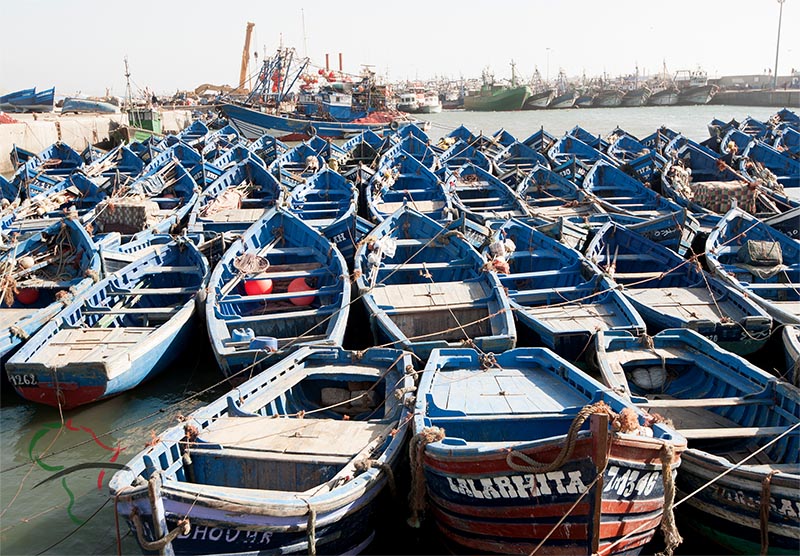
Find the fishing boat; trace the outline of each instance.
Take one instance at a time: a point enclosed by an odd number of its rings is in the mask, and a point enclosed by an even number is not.
[[[80,295],[99,279],[100,259],[90,235],[77,220],[65,218],[32,235],[6,245],[0,254],[0,266],[2,270],[2,305],[0,311],[2,326],[0,337],[0,357],[7,358],[10,353],[59,313],[71,296]],[[24,375],[16,375],[10,379],[13,386],[24,386],[26,379]]]
[[[547,108],[556,95],[556,92],[553,88],[531,93],[525,101],[522,107],[525,110],[534,110]]]
[[[710,271],[719,278],[745,294],[764,309],[777,323],[800,325],[800,242],[795,241],[740,209],[732,208],[713,228],[706,241],[706,261]]]
[[[395,487],[394,481],[409,433],[409,409],[414,387],[411,356],[398,350],[374,348],[354,353],[334,347],[305,347],[208,405],[189,415],[182,423],[161,433],[154,444],[136,455],[109,483],[118,516],[126,521],[145,552],[158,541],[177,554],[208,554],[268,552],[278,554],[357,554],[366,550],[381,519],[377,509],[387,492]],[[165,538],[168,531],[184,532]]]
[[[677,105],[701,105],[708,104],[715,95],[719,91],[719,87],[715,85],[699,85],[680,89]]]
[[[620,105],[628,107],[639,107],[645,105],[652,94],[652,92],[650,88],[646,86],[636,88],[626,91],[622,97]]]
[[[51,145],[33,157],[29,159],[17,169],[8,186],[3,188],[2,197],[12,202],[16,197],[25,198],[47,190],[82,166],[84,162],[79,153],[66,144],[59,141]]]
[[[583,188],[591,197],[596,202],[608,212],[645,219],[658,224],[650,231],[657,232],[658,242],[666,246],[682,256],[689,250],[700,227],[699,223],[682,207],[676,202],[660,195],[645,186],[638,180],[626,174],[618,168],[603,161],[599,161],[589,171],[583,179]]]
[[[575,104],[579,96],[578,91],[572,90],[559,95],[558,95],[553,98],[548,106],[549,109],[559,109],[572,108]]]
[[[487,69],[482,72],[483,83],[479,91],[468,91],[464,98],[464,109],[470,111],[506,111],[521,110],[531,92],[530,88],[526,85],[518,86],[513,72],[514,66],[512,62],[512,79],[511,86],[504,86],[494,81],[494,77]]]
[[[55,88],[52,88],[37,92],[35,87],[31,89],[26,89],[0,96],[0,111],[11,112],[52,112],[54,107]]]
[[[278,206],[271,209],[242,234],[224,254],[212,273],[205,307],[206,321],[215,357],[224,374],[229,377],[241,375],[246,371],[253,375],[299,346],[309,344],[342,345],[349,309],[351,287],[346,263],[340,252],[332,247],[328,240],[287,209]]]
[[[782,334],[782,340],[784,345],[786,360],[786,379],[796,386],[800,386],[800,327],[796,326],[788,325],[784,327]]]
[[[354,186],[338,173],[327,167],[314,175],[304,184],[293,190],[287,201],[288,208],[309,225],[324,235],[342,254],[350,267],[352,267],[356,246],[359,240],[356,223],[358,200],[358,191]]]
[[[131,389],[164,371],[186,345],[190,333],[199,291],[207,287],[209,268],[205,259],[190,241],[173,241],[143,256],[124,268],[100,281],[71,303],[27,342],[6,364],[6,370],[18,393],[27,400],[65,409],[69,409],[103,399]]]
[[[453,218],[452,202],[451,197],[445,190],[443,182],[428,168],[415,158],[399,151],[392,159],[382,158],[380,165],[365,187],[366,206],[369,217],[373,222],[378,223],[383,221],[403,206],[407,205],[439,222],[445,222]]]
[[[494,167],[494,171],[501,181],[513,188],[517,187],[521,181],[525,179],[533,168],[537,166],[548,166],[549,163],[545,157],[531,147],[519,141],[515,140],[491,157]]]
[[[797,431],[800,426],[800,390],[768,374],[740,357],[721,349],[692,330],[666,330],[652,337],[635,338],[624,332],[600,332],[596,338],[597,360],[604,383],[638,405],[672,420],[675,430],[689,441],[676,480],[679,497],[676,512],[686,525],[730,551],[749,554],[796,554],[800,546],[800,518],[795,510],[800,504],[800,458],[797,448]]]
[[[499,228],[496,242],[489,246],[486,254],[508,295],[518,323],[530,333],[537,345],[543,345],[569,361],[575,362],[585,354],[597,330],[626,330],[638,335],[645,332],[645,325],[640,316],[620,292],[576,251],[513,218]]]
[[[435,349],[428,361],[417,391],[411,447],[412,485],[411,502],[414,525],[427,504],[433,521],[454,553],[539,554],[637,554],[654,535],[659,523],[669,532],[669,549],[679,544],[671,510],[674,492],[673,473],[687,444],[683,438],[560,357],[543,348],[520,348],[492,357],[472,349]],[[622,429],[609,425],[617,414],[625,417]]]
[[[617,107],[621,105],[623,97],[625,93],[623,91],[616,89],[608,89],[606,90],[600,90],[594,98],[592,102],[592,107]]]
[[[551,144],[547,151],[547,157],[552,168],[565,177],[579,184],[594,163],[602,160],[613,166],[618,165],[618,161],[610,156],[571,134],[567,134]]]
[[[659,90],[654,90],[653,92],[647,100],[647,105],[652,106],[671,106],[678,103],[680,90],[673,86],[668,86]]]
[[[306,181],[325,166],[326,161],[308,142],[301,142],[276,158],[268,167],[268,171],[284,186],[290,190]]]
[[[458,138],[453,144],[438,157],[442,165],[450,168],[455,169],[465,164],[470,163],[487,171],[491,171],[493,167],[492,162],[482,151]]]
[[[227,232],[242,232],[255,222],[269,209],[282,201],[285,195],[284,190],[273,175],[267,171],[261,163],[253,159],[246,159],[229,169],[218,178],[199,195],[199,199],[189,216],[187,228],[190,233],[201,233],[206,239],[210,239],[217,234]]]
[[[725,349],[744,355],[757,351],[767,340],[771,332],[772,318],[752,300],[731,286],[702,270],[697,261],[684,259],[673,251],[615,223],[609,222],[600,229],[586,248],[586,256],[622,288],[624,294],[645,321],[651,334],[670,328],[690,328],[711,339]]]
[[[509,187],[492,174],[477,166],[468,163],[454,170],[446,169],[444,179],[448,192],[453,198],[454,205],[471,219],[485,226],[491,227],[493,222],[501,222],[514,217],[528,217],[529,213],[523,200]]]
[[[359,292],[366,307],[376,344],[388,343],[412,351],[423,361],[434,348],[461,345],[463,341],[473,343],[483,351],[501,352],[514,347],[516,338],[513,316],[496,274],[482,271],[484,260],[456,230],[449,230],[408,206],[404,206],[377,226],[363,241],[356,253],[355,267]]]

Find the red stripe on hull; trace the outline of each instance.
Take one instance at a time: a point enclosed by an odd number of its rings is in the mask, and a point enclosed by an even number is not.
[[[64,409],[70,409],[96,401],[105,395],[105,386],[86,386],[73,389],[59,389],[61,400],[60,406]],[[56,389],[52,388],[30,387],[16,387],[15,389],[20,396],[30,401],[47,405],[54,407],[59,407],[59,402]]]

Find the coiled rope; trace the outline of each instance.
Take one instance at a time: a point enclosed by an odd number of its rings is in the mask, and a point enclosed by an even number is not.
[[[445,439],[445,432],[443,428],[437,427],[426,427],[411,439],[409,448],[410,464],[412,477],[409,501],[411,515],[407,520],[408,525],[414,528],[419,528],[421,521],[420,517],[425,510],[426,488],[423,466],[424,452],[427,444]]]

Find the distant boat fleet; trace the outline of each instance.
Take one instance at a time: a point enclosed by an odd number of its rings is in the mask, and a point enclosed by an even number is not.
[[[667,553],[682,542],[675,519],[734,551],[796,553],[800,547],[800,341],[800,178],[797,135],[800,117],[783,109],[768,120],[712,121],[709,139],[698,143],[665,126],[642,138],[618,128],[603,137],[578,126],[557,137],[541,129],[521,140],[504,129],[485,135],[460,126],[436,141],[414,123],[379,133],[367,128],[341,144],[315,137],[291,146],[268,134],[250,140],[226,120],[195,121],[180,133],[79,153],[61,142],[37,154],[15,150],[16,174],[0,181],[2,357],[4,374],[20,397],[62,409],[88,404],[131,389],[162,372],[178,373],[174,360],[190,343],[192,321],[201,315],[212,351],[232,389],[158,435],[110,479],[115,509],[145,553],[366,553],[377,531],[389,519],[379,504],[408,504],[412,528],[428,518],[454,553],[638,554],[661,529]],[[745,359],[769,345],[784,345],[787,366],[766,371]],[[345,350],[345,331],[361,315],[372,334],[366,350]],[[411,474],[409,492],[399,494],[401,472]]]

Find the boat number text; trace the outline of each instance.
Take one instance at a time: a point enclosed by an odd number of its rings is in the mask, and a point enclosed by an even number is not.
[[[13,386],[34,386],[38,385],[38,380],[35,374],[29,373],[25,374],[10,374],[9,379]]]
[[[587,491],[587,483],[582,476],[581,471],[554,471],[541,474],[528,474],[508,476],[500,476],[477,479],[455,477],[447,477],[448,484],[452,492],[472,498],[480,499],[519,498],[532,498],[557,494],[579,494]],[[650,472],[642,473],[637,470],[627,470],[622,474],[617,466],[611,466],[606,470],[604,492],[616,491],[619,496],[628,497],[633,495],[646,496],[651,494],[660,478],[660,472]]]

